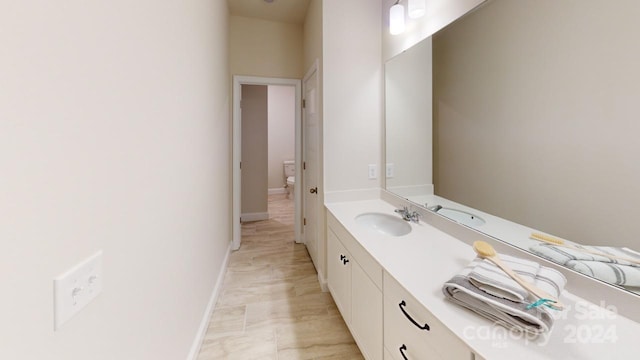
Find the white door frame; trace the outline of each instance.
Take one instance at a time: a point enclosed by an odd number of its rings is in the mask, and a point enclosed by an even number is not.
[[[306,171],[303,176],[301,185],[304,187],[303,200],[301,204],[301,215],[307,222],[311,221],[316,223],[315,241],[319,242],[320,236],[319,232],[321,207],[317,204],[323,204],[322,198],[323,190],[319,179],[321,172],[321,159],[318,159],[318,164],[312,164],[316,166],[316,179],[313,179],[317,190],[316,195],[316,219],[311,219],[307,218],[306,208],[308,204],[304,199],[309,195],[306,191],[307,185]],[[319,71],[318,60],[317,58],[308,70],[303,78],[302,83],[304,101],[310,106],[310,101],[316,101],[318,94],[315,99],[306,99],[306,82],[314,75],[316,82],[316,91],[319,92]],[[302,147],[303,163],[308,161],[306,149],[308,142],[305,126],[306,127],[308,119],[304,116],[306,114],[303,110]],[[320,253],[322,250],[317,243],[314,244],[315,254],[314,265],[318,268],[323,258]],[[308,243],[309,239],[308,232],[308,228],[303,226],[303,231],[302,235],[304,243],[309,247]],[[316,143],[320,146],[320,135],[319,133]],[[317,102],[314,106],[319,106]],[[320,148],[316,149],[320,152]],[[320,130],[320,123],[318,125]]]
[[[233,194],[232,211],[232,248],[237,251],[240,247],[241,241],[241,226],[240,222],[241,206],[241,172],[240,168],[241,156],[241,109],[240,105],[242,85],[282,85],[295,87],[295,160],[296,164],[295,175],[296,179],[302,179],[300,162],[302,158],[302,125],[302,99],[301,80],[295,79],[244,76],[233,75],[233,105],[232,128],[233,143],[232,154],[232,189]],[[301,186],[294,186],[295,212],[295,242],[301,242],[302,223],[300,219],[301,217]]]

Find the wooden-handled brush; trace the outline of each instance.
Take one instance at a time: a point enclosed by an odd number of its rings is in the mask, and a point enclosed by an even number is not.
[[[563,247],[583,252],[608,258],[614,260],[620,260],[635,264],[640,265],[640,260],[631,258],[624,257],[613,255],[598,251],[579,247],[569,243],[567,243],[562,239],[554,237],[549,235],[538,233],[532,233],[529,238],[548,243],[556,246]]]
[[[473,244],[474,251],[481,257],[491,261],[500,268],[522,287],[538,298],[541,299],[549,300],[548,305],[549,306],[557,310],[561,310],[565,307],[558,299],[532,284],[527,282],[501,261],[493,247],[485,241],[475,241]]]

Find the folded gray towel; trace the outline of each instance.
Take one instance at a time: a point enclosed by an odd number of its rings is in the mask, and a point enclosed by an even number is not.
[[[492,295],[518,302],[525,302],[530,296],[529,292],[520,285],[501,269],[492,262],[485,259],[475,258],[459,275],[467,276],[473,285]],[[500,255],[502,262],[510,268],[522,278],[526,281],[532,284],[553,296],[558,297],[563,288],[566,283],[566,279],[562,274],[555,270],[541,266],[540,263],[506,255]]]
[[[622,260],[616,260],[606,257],[592,254],[575,249],[543,243],[530,246],[530,250],[535,254],[589,276],[591,276],[609,283],[629,287],[640,287],[640,265]],[[640,254],[630,249],[626,248],[583,246],[586,249],[602,252],[607,254],[640,260]]]
[[[545,306],[527,308],[531,303],[537,301],[529,293],[494,264],[486,260],[477,258],[464,269],[443,285],[443,292],[448,299],[510,329],[524,332],[535,335],[550,331],[553,325],[554,319],[553,315],[555,311]],[[501,259],[516,272],[528,281],[553,295],[560,295],[566,283],[566,278],[560,273],[552,269],[541,266],[538,263],[501,254]]]

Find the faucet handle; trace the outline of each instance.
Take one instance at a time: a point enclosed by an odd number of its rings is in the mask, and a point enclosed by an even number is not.
[[[398,209],[393,210],[397,213],[402,214],[409,214],[409,211],[407,206],[404,206],[401,210],[400,208]]]

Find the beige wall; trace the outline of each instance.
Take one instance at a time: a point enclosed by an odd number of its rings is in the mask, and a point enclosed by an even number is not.
[[[248,214],[266,214],[268,210],[267,200],[268,168],[268,138],[267,134],[268,128],[268,87],[264,85],[242,85],[242,153],[241,210],[242,216],[246,219]]]
[[[288,78],[302,78],[304,73],[303,64],[303,29],[302,25],[285,23],[235,16],[230,16],[229,36],[230,44],[229,49],[230,71],[232,75],[239,75]]]
[[[295,86],[268,86],[268,189],[283,189],[285,182],[283,163],[286,160],[295,160]]]
[[[640,248],[637,204],[640,197],[640,168],[638,164],[640,123],[637,119],[638,101],[640,97],[640,50],[637,39],[637,17],[640,7],[638,1],[621,1],[614,7],[603,1],[536,1],[533,7],[509,0],[495,0],[439,35],[434,40],[436,152],[436,193],[479,209],[583,243],[623,245]]]
[[[305,72],[311,67],[316,59],[321,60],[322,58],[322,0],[311,0],[308,8],[303,27],[303,68]]]
[[[194,340],[230,242],[229,115],[227,45],[227,10],[225,1],[115,1],[54,3],[43,1],[12,2],[0,12],[0,167],[2,171],[0,178],[0,282],[3,294],[0,298],[0,359],[98,360],[125,359],[185,359]],[[53,278],[100,249],[104,249],[104,291],[57,332],[53,331]]]

